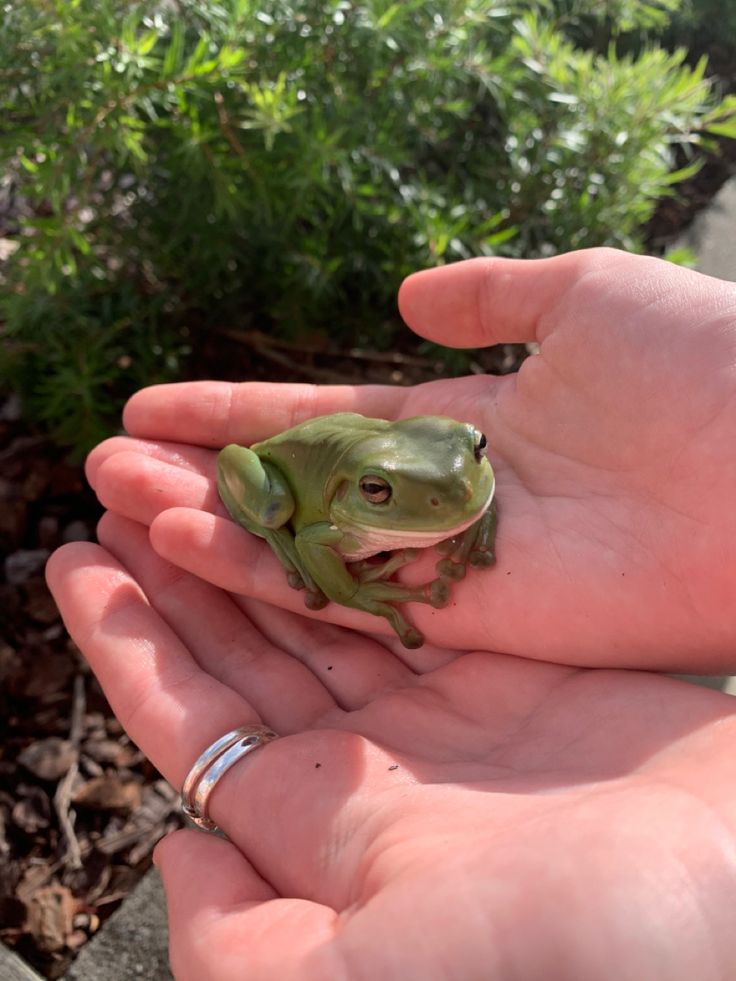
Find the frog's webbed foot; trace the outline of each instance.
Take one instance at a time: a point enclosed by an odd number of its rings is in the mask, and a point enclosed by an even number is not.
[[[406,620],[395,604],[410,602],[421,602],[438,609],[447,605],[450,598],[450,588],[447,582],[440,579],[436,579],[428,583],[413,587],[404,586],[397,583],[381,581],[361,584],[358,592],[350,604],[376,615],[386,617],[405,647],[413,649],[420,647],[424,639],[422,634]]]
[[[468,565],[479,568],[489,567],[495,563],[494,546],[498,515],[496,502],[494,500],[481,518],[460,535],[448,539],[437,546],[438,551],[446,557],[436,564],[437,571],[442,579],[457,581],[465,577]]]
[[[424,635],[406,619],[394,603],[397,601],[392,597],[390,601],[379,599],[379,593],[375,596],[362,596],[359,608],[374,615],[384,617],[389,623],[399,638],[403,646],[409,649],[416,649],[422,646],[424,642]],[[379,586],[382,584],[370,584]],[[393,584],[385,584],[389,586]]]
[[[415,649],[422,646],[424,639],[420,631],[408,622],[395,604],[406,602],[423,602],[438,610],[447,605],[450,599],[450,586],[441,578],[413,587],[390,581],[390,577],[401,568],[417,559],[421,549],[407,548],[390,553],[384,561],[366,560],[349,564],[349,571],[360,585],[353,603],[370,613],[386,618],[406,648]]]

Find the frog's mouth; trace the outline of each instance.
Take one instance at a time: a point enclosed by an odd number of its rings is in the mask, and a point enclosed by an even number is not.
[[[353,521],[342,523],[343,529],[358,539],[360,547],[354,551],[349,552],[339,551],[348,562],[363,560],[384,551],[391,551],[407,548],[427,548],[460,534],[477,522],[489,507],[493,499],[495,488],[495,481],[486,502],[474,515],[454,527],[437,530],[420,530],[384,528]]]

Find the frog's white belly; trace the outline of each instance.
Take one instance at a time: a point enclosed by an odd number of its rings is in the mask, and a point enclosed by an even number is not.
[[[376,528],[352,522],[348,527],[343,525],[343,529],[358,538],[360,542],[360,548],[347,553],[340,548],[340,554],[349,562],[361,560],[385,551],[393,551],[405,548],[427,548],[460,534],[477,521],[492,502],[489,497],[488,505],[469,519],[453,528],[437,531],[417,531],[398,529]]]

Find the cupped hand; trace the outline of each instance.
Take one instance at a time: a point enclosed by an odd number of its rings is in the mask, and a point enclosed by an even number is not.
[[[453,589],[453,606],[439,611],[416,605],[409,614],[432,643],[469,649],[475,647],[567,663],[712,671],[731,670],[736,633],[732,611],[736,575],[736,287],[654,259],[596,249],[543,260],[475,259],[411,276],[402,287],[399,306],[415,331],[449,346],[478,346],[503,342],[537,341],[540,350],[515,375],[444,380],[411,388],[203,383],[153,387],[134,395],[124,415],[130,438],[111,439],[91,454],[88,475],[104,506],[151,526],[151,542],[160,555],[222,587],[290,609],[306,612],[266,545],[235,526],[219,507],[213,484],[215,449],[229,442],[253,443],[313,415],[345,410],[392,418],[432,412],[473,422],[486,433],[497,478],[499,521],[496,568],[472,573]],[[382,621],[331,604],[319,617],[368,630],[387,630]],[[409,582],[426,579],[430,559],[404,576]]]
[[[729,696],[641,672],[578,669],[485,652],[415,651],[223,592],[160,559],[149,547],[147,529],[127,519],[107,514],[99,529],[100,544],[66,545],[49,560],[48,579],[71,634],[84,652],[130,736],[177,787],[204,747],[233,727],[261,720],[283,735],[238,763],[214,790],[210,813],[230,839],[178,831],[157,847],[169,910],[172,965],[178,981],[355,979],[560,978],[570,981],[658,978],[711,981],[728,977],[736,959],[736,808],[733,795],[733,747],[736,736],[736,703]]]

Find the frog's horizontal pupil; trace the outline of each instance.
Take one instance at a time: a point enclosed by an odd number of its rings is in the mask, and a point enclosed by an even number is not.
[[[484,451],[487,445],[487,440],[485,435],[481,433],[478,441],[475,446],[474,451],[474,455],[477,462],[480,462],[484,455]]]
[[[391,497],[391,487],[387,482],[375,477],[365,477],[360,480],[359,486],[364,497],[371,503],[384,503]]]

